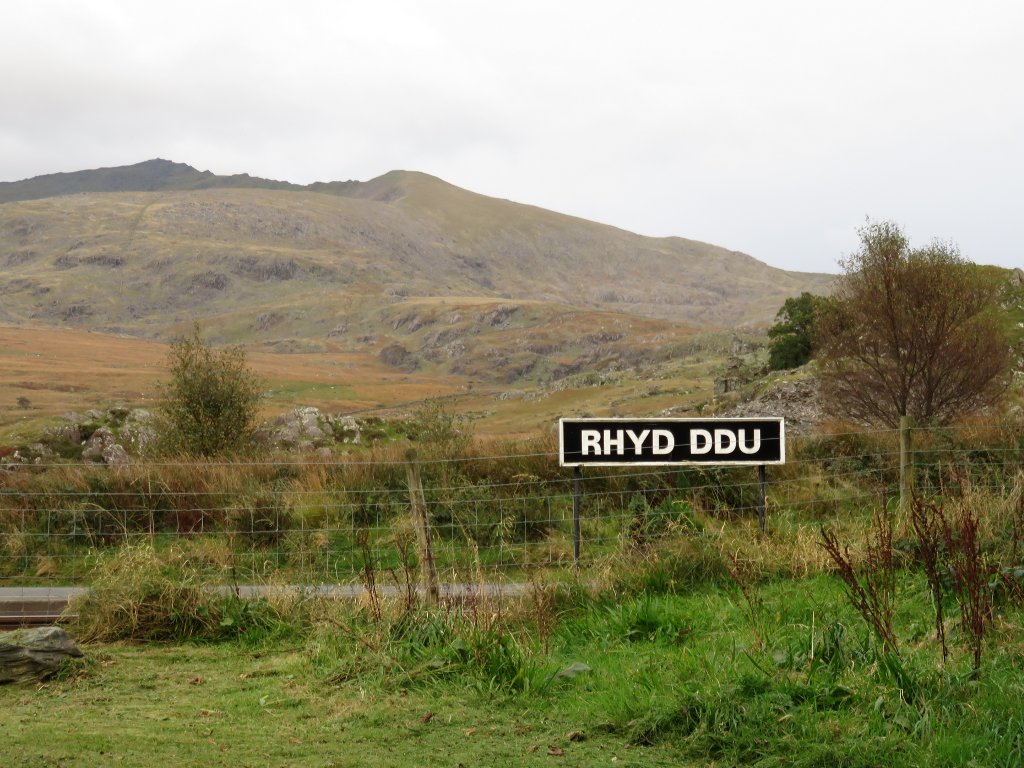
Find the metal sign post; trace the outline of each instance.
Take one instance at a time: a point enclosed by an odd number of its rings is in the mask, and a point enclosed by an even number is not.
[[[766,466],[762,464],[758,466],[759,493],[758,498],[758,514],[759,530],[760,536],[764,536],[766,532]]]
[[[573,492],[573,546],[574,562],[578,568],[580,559],[581,545],[580,509],[581,497],[581,484],[582,472],[581,467],[577,465],[574,469]]]

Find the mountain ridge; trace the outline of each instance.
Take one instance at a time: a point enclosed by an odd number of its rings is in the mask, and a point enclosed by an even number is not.
[[[656,321],[642,335],[651,349],[698,328],[727,328],[768,323],[784,300],[803,291],[826,292],[834,276],[782,271],[742,253],[684,238],[652,238],[529,205],[481,195],[417,171],[392,171],[368,181],[324,182],[304,187],[243,175],[223,177],[164,159],[129,166],[41,177],[0,188],[9,199],[0,208],[0,324],[75,328],[167,340],[198,320],[219,340],[261,345],[281,351],[339,348],[383,356],[401,366],[433,365],[440,370],[472,369],[480,376],[491,368],[504,380],[514,380],[520,371],[564,371],[583,359],[628,359],[637,319]],[[486,338],[503,347],[491,364]]]
[[[21,180],[0,182],[0,203],[34,200],[73,194],[129,192],[187,191],[204,189],[231,188],[265,189],[312,192],[375,199],[375,190],[382,185],[393,185],[398,179],[421,177],[433,183],[455,187],[438,177],[418,171],[392,170],[367,181],[350,180],[316,181],[306,185],[255,176],[245,173],[222,175],[206,170],[201,171],[191,165],[161,158],[155,158],[126,166],[115,166],[39,175]]]
[[[503,204],[519,206],[558,217],[596,225],[643,237],[627,229],[545,209],[526,203],[482,195],[459,187],[436,176],[420,171],[395,169],[368,180],[318,181],[306,185],[254,176],[247,173],[227,175],[215,174],[208,170],[201,171],[190,165],[155,157],[135,164],[39,175],[18,181],[0,182],[0,203],[35,200],[74,194],[125,192],[191,191],[205,189],[265,189],[313,192],[385,202],[396,202],[395,186],[423,183]],[[649,237],[653,240],[679,241],[711,246],[712,244],[679,236]]]

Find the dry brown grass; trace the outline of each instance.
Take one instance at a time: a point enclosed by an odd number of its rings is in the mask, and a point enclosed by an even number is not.
[[[742,566],[745,572],[762,576],[777,576],[801,578],[832,570],[832,565],[827,554],[820,545],[820,526],[814,523],[803,523],[789,526],[760,538],[756,520],[745,520],[719,526],[714,539],[715,546],[724,554]],[[859,519],[843,525],[843,535],[862,542],[866,528]]]
[[[252,348],[247,355],[250,365],[265,382],[268,395],[261,414],[266,419],[299,405],[313,405],[327,412],[386,416],[409,415],[423,399],[443,397],[449,408],[470,418],[471,429],[480,436],[531,437],[549,432],[560,417],[585,414],[652,416],[667,408],[710,398],[714,371],[726,355],[717,340],[695,361],[669,359],[639,371],[626,368],[596,382],[578,381],[566,387],[488,384],[434,370],[405,373],[383,365],[373,350],[361,352],[332,349],[318,353],[279,354]],[[44,425],[63,413],[116,406],[153,408],[159,401],[159,384],[166,379],[166,344],[126,336],[94,333],[81,330],[0,326],[0,445],[34,441]],[[651,329],[666,328],[664,322],[630,319],[631,331],[617,344],[657,346],[691,339],[692,331],[679,327],[666,336]],[[544,343],[544,335],[554,333],[542,323],[549,316],[542,313],[532,331],[496,331],[478,351],[480,355],[508,352],[522,343]],[[566,319],[557,335],[570,338],[584,333],[590,320],[604,315],[583,313]],[[28,408],[19,407],[18,398],[29,398]],[[517,390],[509,397],[501,395],[511,388]]]
[[[42,420],[71,411],[122,405],[152,407],[159,401],[159,384],[166,379],[166,344],[128,337],[62,329],[0,327],[0,356],[4,363],[0,370],[0,428],[9,434],[32,434]],[[382,366],[372,355],[355,353],[291,354],[285,355],[254,351],[249,356],[250,366],[267,382],[271,395],[263,409],[268,416],[298,405],[312,405],[338,412],[357,411],[412,402],[460,391],[461,382],[451,377],[410,375]],[[18,407],[18,397],[28,397],[29,408]]]

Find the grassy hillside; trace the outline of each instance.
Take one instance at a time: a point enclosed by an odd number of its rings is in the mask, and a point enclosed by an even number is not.
[[[715,369],[726,357],[731,334],[720,329],[769,321],[786,298],[806,290],[827,292],[832,277],[779,271],[738,252],[680,238],[655,239],[529,206],[474,194],[422,173],[395,171],[367,182],[330,182],[304,187],[245,176],[224,177],[158,159],[133,166],[48,176],[0,185],[0,346],[10,363],[0,377],[0,421],[10,429],[65,410],[151,402],[165,351],[161,343],[188,332],[197,319],[213,343],[243,343],[268,383],[267,413],[307,403],[335,412],[397,407],[427,397],[456,397],[456,408],[501,433],[527,433],[571,413],[656,413],[710,398]]]
[[[160,160],[126,168],[42,177],[0,188],[0,243],[2,323],[56,323],[161,338],[177,323],[196,316],[234,314],[254,320],[267,306],[296,301],[311,314],[298,335],[317,338],[345,319],[343,309],[362,309],[398,297],[480,297],[548,301],[693,324],[727,326],[769,320],[785,298],[803,290],[826,291],[831,277],[776,270],[743,254],[681,238],[654,239],[536,208],[474,194],[424,174],[395,171],[366,183],[348,182],[313,185],[314,192],[250,177],[220,177]]]

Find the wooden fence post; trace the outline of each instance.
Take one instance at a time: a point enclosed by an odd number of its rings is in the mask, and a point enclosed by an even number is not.
[[[432,551],[430,528],[421,479],[414,449],[409,449],[406,454],[407,466],[407,477],[413,518],[417,533],[421,582],[429,605],[436,606],[439,600],[438,577]]]

